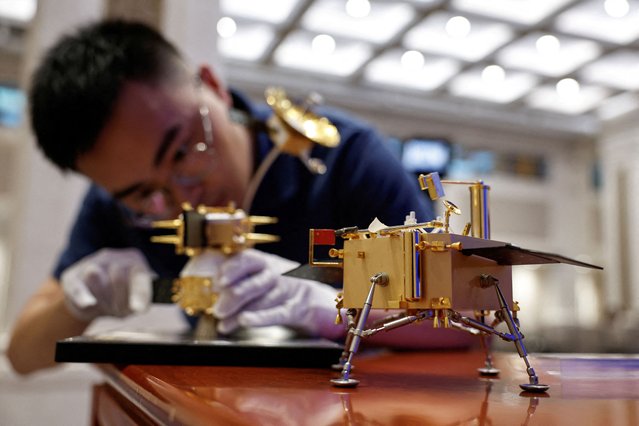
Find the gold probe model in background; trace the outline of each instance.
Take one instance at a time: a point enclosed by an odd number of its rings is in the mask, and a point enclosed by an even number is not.
[[[282,153],[297,156],[312,174],[325,174],[326,166],[320,159],[311,157],[311,150],[317,145],[329,148],[337,147],[342,140],[338,130],[327,118],[317,114],[313,111],[313,107],[321,103],[321,96],[315,92],[311,94],[302,103],[293,101],[281,87],[268,87],[265,92],[265,100],[274,112],[265,123],[269,136],[273,142],[273,147],[262,161],[251,179],[242,204],[244,210],[249,211],[256,192],[264,176],[275,160]]]
[[[440,181],[438,173],[418,176],[423,190],[427,190],[432,200],[444,196],[443,184],[464,184],[469,186],[471,202],[471,219],[460,235],[450,232],[450,216],[462,213],[451,201],[444,200],[444,219],[417,224],[412,213],[403,225],[387,226],[375,220],[367,230],[360,230],[355,227],[336,230],[310,229],[309,262],[313,266],[343,268],[343,294],[337,301],[338,315],[336,321],[341,320],[340,309],[345,307],[348,333],[344,351],[337,367],[341,369],[341,377],[331,381],[336,387],[355,387],[360,382],[351,377],[352,361],[362,338],[420,321],[431,320],[434,327],[454,327],[480,336],[485,353],[485,366],[478,371],[483,375],[496,375],[499,371],[493,366],[491,353],[486,340],[488,335],[495,335],[514,344],[525,364],[530,383],[519,385],[524,391],[545,392],[549,387],[541,383],[529,362],[517,316],[518,304],[512,301],[512,264],[564,263],[593,268],[601,268],[560,256],[523,249],[504,242],[490,240],[490,228],[488,202],[488,186],[481,182]],[[370,309],[399,310],[398,314],[390,315],[370,328],[366,328]],[[503,333],[495,328],[502,322],[506,323],[508,331]],[[486,321],[492,311],[495,316],[489,325]],[[463,315],[465,311],[474,313],[474,318]]]

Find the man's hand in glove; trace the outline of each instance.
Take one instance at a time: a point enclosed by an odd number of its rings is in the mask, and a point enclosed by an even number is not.
[[[206,252],[191,259],[181,275],[209,276],[213,278],[213,286],[219,293],[219,298],[213,309],[213,314],[218,320],[218,331],[225,334],[230,333],[240,327],[255,327],[277,325],[288,326],[313,336],[320,336],[333,339],[341,337],[344,333],[344,326],[333,324],[336,316],[335,299],[337,290],[327,285],[314,281],[280,275],[296,267],[297,263],[277,256],[252,249],[248,249],[226,258],[211,252]]]
[[[152,283],[153,274],[144,257],[137,249],[102,249],[82,259],[65,270],[61,277],[61,283],[65,296],[66,307],[73,316],[82,321],[90,321],[99,316],[109,316],[124,317],[132,313],[142,312],[147,309],[151,301]]]

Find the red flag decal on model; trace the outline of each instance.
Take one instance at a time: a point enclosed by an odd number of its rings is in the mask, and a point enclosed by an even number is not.
[[[313,232],[313,245],[335,245],[335,230],[331,229],[314,229]]]

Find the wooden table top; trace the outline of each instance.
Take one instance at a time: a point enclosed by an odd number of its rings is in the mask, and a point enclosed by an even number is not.
[[[476,370],[483,365],[483,354],[479,352],[381,352],[361,353],[355,357],[353,376],[362,381],[356,389],[334,388],[328,381],[339,373],[323,369],[237,367],[206,367],[138,365],[124,366],[100,365],[109,385],[158,423],[166,424],[337,425],[569,425],[639,425],[639,356],[532,355],[528,357],[542,382],[551,386],[546,394],[530,394],[521,391],[518,385],[528,381],[524,363],[516,353],[495,353],[495,366],[502,370],[497,378],[480,378]]]

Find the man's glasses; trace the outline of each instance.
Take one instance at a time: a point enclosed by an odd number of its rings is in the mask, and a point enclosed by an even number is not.
[[[212,125],[209,113],[209,107],[202,103],[199,108],[199,113],[203,134],[203,140],[196,138],[179,148],[173,164],[173,172],[171,179],[177,184],[181,186],[187,186],[201,182],[203,178],[211,172],[214,166],[213,157],[215,154],[215,150],[213,146],[213,136]]]
[[[191,186],[201,183],[213,170],[215,166],[216,152],[214,146],[213,130],[208,106],[201,102],[198,111],[200,126],[194,137],[177,149],[174,155],[170,177],[171,184],[187,189]],[[166,219],[177,210],[177,204],[167,184],[160,186],[142,189],[127,197],[126,203],[137,215],[135,221],[136,225],[148,226],[153,220]]]

